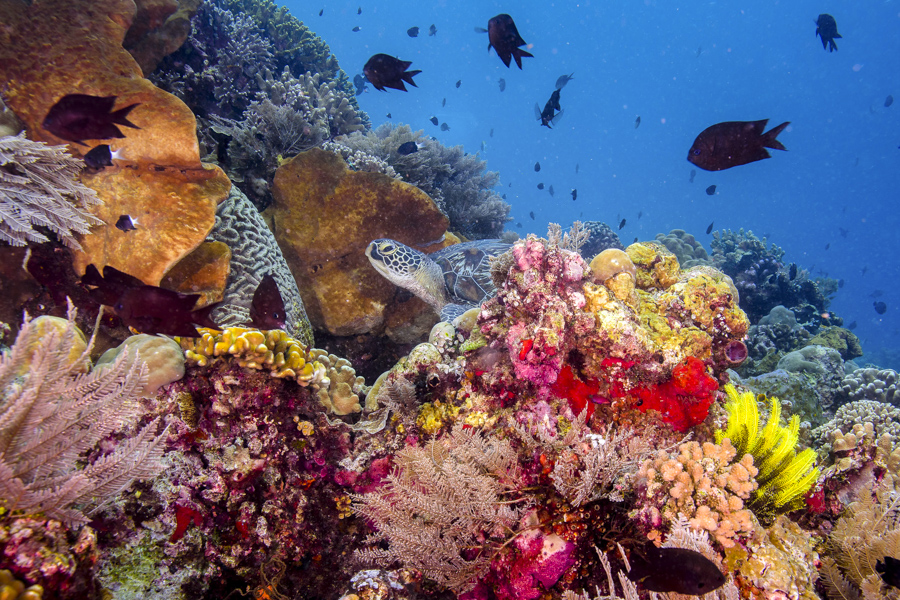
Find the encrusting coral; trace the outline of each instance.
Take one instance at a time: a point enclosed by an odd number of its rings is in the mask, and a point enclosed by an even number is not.
[[[781,404],[775,396],[769,399],[770,412],[765,427],[761,425],[756,396],[749,392],[739,393],[733,385],[729,384],[724,387],[729,401],[726,406],[729,416],[727,430],[716,430],[715,439],[718,444],[727,439],[733,444],[738,455],[750,454],[753,458],[753,463],[758,472],[755,477],[759,486],[754,492],[750,505],[758,514],[767,516],[799,508],[803,503],[804,496],[815,483],[820,472],[815,466],[816,452],[809,448],[797,453],[799,417],[794,415],[785,428],[780,424]]]
[[[88,264],[112,266],[151,285],[158,285],[167,271],[201,244],[213,225],[216,204],[227,195],[230,184],[222,169],[200,163],[195,117],[184,103],[145,80],[135,60],[121,45],[134,15],[134,3],[115,0],[51,0],[32,4],[3,0],[0,5],[4,26],[0,32],[0,77],[4,82],[4,101],[26,125],[28,138],[55,144],[68,142],[42,127],[49,110],[62,98],[72,93],[103,97],[114,96],[119,107],[136,104],[128,119],[138,127],[128,129],[110,146],[121,155],[115,166],[82,174],[82,183],[96,191],[101,202],[90,207],[90,212],[104,223],[78,239],[83,249],[74,253],[74,269],[81,274]],[[138,219],[141,227],[126,233],[114,227],[122,214]],[[92,148],[71,143],[69,152],[80,157]]]

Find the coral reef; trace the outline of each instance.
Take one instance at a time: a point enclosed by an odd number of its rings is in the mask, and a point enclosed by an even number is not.
[[[835,413],[834,418],[811,432],[812,438],[823,444],[835,429],[847,434],[855,424],[871,423],[877,436],[887,433],[895,444],[900,443],[900,409],[889,404],[867,400],[861,400],[847,403],[839,407]]]
[[[758,322],[750,327],[746,342],[752,360],[740,369],[744,375],[758,375],[772,370],[779,359],[786,353],[795,350],[804,345],[811,337],[809,332],[797,323],[794,313],[783,306],[779,305],[772,308],[768,314],[760,318]]]
[[[387,565],[397,561],[460,593],[472,588],[478,578],[486,574],[494,556],[515,531],[529,503],[517,490],[519,468],[515,452],[508,442],[484,437],[481,433],[457,427],[440,440],[432,440],[423,447],[408,447],[395,455],[395,468],[383,486],[367,494],[354,496],[354,511],[374,522],[378,534],[367,539],[368,545],[386,540],[388,547],[370,547],[357,553],[363,561]],[[516,544],[529,544],[520,536]]]
[[[582,257],[589,262],[595,256],[604,250],[611,248],[625,250],[621,242],[618,235],[605,223],[597,221],[587,221],[582,224],[586,230],[590,232],[590,236],[580,250]]]
[[[0,78],[5,82],[4,101],[26,125],[29,139],[56,144],[65,142],[41,126],[50,108],[65,95],[75,93],[116,97],[119,106],[138,104],[129,117],[138,128],[128,128],[124,138],[111,145],[123,155],[117,167],[82,174],[82,183],[96,191],[101,203],[91,206],[89,211],[105,223],[79,239],[83,249],[74,255],[75,270],[81,272],[91,263],[101,267],[108,264],[133,275],[150,285],[158,285],[165,272],[199,245],[213,225],[216,203],[226,196],[230,184],[221,169],[201,165],[194,116],[185,104],[144,79],[132,56],[121,46],[135,6],[115,0],[89,1],[55,0],[31,5],[13,1],[2,2],[5,26],[0,34]],[[113,226],[123,213],[138,219],[142,226],[126,234]],[[91,148],[72,144],[69,151],[81,155]],[[72,27],[70,23],[83,23],[83,27]]]
[[[0,359],[0,435],[2,450],[0,461],[0,494],[5,510],[23,513],[37,512],[70,524],[83,524],[95,512],[138,479],[152,478],[162,470],[160,460],[165,431],[157,436],[158,420],[154,420],[140,428],[136,427],[144,412],[136,397],[147,383],[147,367],[131,352],[124,352],[108,367],[101,367],[85,375],[85,364],[94,340],[85,346],[82,335],[73,324],[74,313],[70,311],[69,319],[61,326],[45,325],[50,316],[24,322],[14,345]],[[103,450],[98,449],[99,442],[114,434],[122,434],[127,431],[130,435],[117,444],[107,444]],[[90,461],[82,462],[87,453],[94,453]]]
[[[24,584],[20,581],[14,578],[9,570],[0,570],[0,597],[10,600],[41,600],[43,596],[43,587],[38,585],[30,586],[26,589]]]
[[[755,476],[758,487],[753,493],[749,505],[759,516],[770,517],[776,513],[790,511],[801,507],[806,494],[818,478],[819,471],[815,466],[816,452],[809,448],[797,453],[799,417],[794,415],[785,428],[780,424],[781,402],[775,397],[769,398],[769,415],[766,424],[762,426],[756,399],[752,393],[746,392],[741,393],[731,384],[724,386],[727,395],[728,427],[715,433],[716,442],[720,443],[727,438],[734,445],[737,455],[751,455],[757,472]]]
[[[245,193],[253,197],[258,205],[268,205],[268,200],[263,201],[276,169],[283,159],[320,145],[336,136],[364,129],[364,122],[345,96],[340,93],[334,81],[321,80],[320,75],[309,73],[294,78],[286,67],[278,80],[266,74],[265,80],[266,95],[251,102],[238,121],[210,114],[211,130],[228,138],[225,168],[231,179],[241,185]]]
[[[688,519],[692,528],[708,531],[723,548],[732,548],[737,541],[744,540],[755,530],[751,511],[743,507],[745,502],[757,488],[756,473],[752,456],[746,454],[737,462],[733,462],[737,451],[726,438],[721,444],[690,442],[682,443],[675,453],[660,451],[656,457],[645,461],[638,473],[638,483],[642,495],[634,516],[644,523],[652,540],[665,534],[681,513]]]
[[[138,0],[136,3],[137,11],[122,44],[135,59],[145,76],[149,75],[163,58],[179,49],[184,43],[191,31],[191,20],[199,8],[203,4],[201,0]]]
[[[841,399],[846,402],[855,402],[865,400],[896,405],[900,404],[900,394],[898,394],[898,372],[889,369],[864,368],[855,370],[844,376],[840,383]]]
[[[215,225],[207,239],[224,243],[231,249],[230,273],[224,291],[223,303],[212,313],[215,322],[222,326],[239,326],[250,322],[249,311],[253,296],[259,283],[266,274],[271,274],[277,282],[286,310],[285,332],[309,347],[313,342],[313,334],[297,284],[271,231],[254,206],[238,187],[234,186],[228,196],[217,208]]]
[[[22,133],[16,136],[0,137],[0,239],[14,246],[24,246],[28,242],[45,242],[49,239],[33,227],[45,227],[55,233],[60,241],[70,248],[83,249],[75,237],[76,233],[89,234],[91,226],[103,223],[88,210],[99,202],[96,192],[80,183],[79,176],[83,163],[69,155],[62,146],[52,146],[26,139]]]
[[[309,317],[315,329],[342,336],[385,330],[393,319],[392,315],[401,315],[406,326],[422,314],[429,318],[422,335],[434,324],[430,307],[415,297],[399,302],[393,299],[402,293],[372,267],[364,251],[372,239],[391,238],[426,252],[435,251],[452,242],[444,237],[448,222],[427,195],[413,186],[381,174],[350,171],[338,155],[313,148],[285,162],[275,174],[274,192],[275,202],[267,211],[273,222],[273,230],[286,260],[296,278]]]
[[[728,230],[714,232],[711,248],[710,263],[732,278],[740,294],[740,305],[753,323],[769,313],[774,306],[783,305],[794,311],[797,318],[808,328],[815,329],[822,323],[829,324],[829,318],[822,318],[828,307],[828,300],[816,283],[810,279],[806,271],[799,270],[796,278],[792,279],[783,261],[784,251],[775,244],[769,245],[766,239],[759,240],[752,232],[741,230],[735,232]]]
[[[667,234],[656,234],[656,240],[663,244],[666,248],[676,256],[681,267],[688,268],[695,266],[709,264],[709,256],[702,244],[695,239],[694,236],[680,229],[673,229]]]
[[[0,597],[18,600],[39,600],[43,598],[58,598],[62,600],[79,600],[99,597],[99,585],[94,577],[94,565],[99,557],[97,534],[91,527],[85,526],[76,532],[60,522],[37,515],[15,516],[8,513],[0,517],[0,593],[8,594]],[[24,588],[23,582],[29,583],[30,596]],[[11,576],[21,581],[7,583]]]
[[[817,567],[819,560],[815,537],[781,514],[770,527],[756,530],[746,546],[750,556],[740,564],[738,571],[743,589],[756,597],[785,597],[800,600],[819,600],[815,587],[819,574]]]
[[[499,238],[503,230],[504,224],[509,221],[510,206],[492,189],[499,183],[499,174],[486,170],[486,163],[476,155],[465,153],[460,145],[449,148],[430,138],[424,136],[422,131],[413,132],[406,124],[397,127],[385,123],[373,131],[348,135],[335,140],[335,144],[348,148],[350,152],[359,152],[372,157],[369,161],[382,161],[391,167],[402,179],[427,193],[449,220],[448,229],[469,239]],[[396,151],[402,144],[411,141],[421,145],[417,152],[405,156]]]
[[[806,342],[806,345],[818,345],[833,348],[839,352],[843,360],[848,361],[863,355],[863,351],[859,339],[850,331],[841,327],[833,326],[824,327],[813,337]]]
[[[900,554],[900,526],[897,508],[900,499],[894,478],[889,476],[879,483],[870,483],[861,490],[856,501],[850,504],[836,523],[827,543],[827,556],[822,556],[822,575],[829,597],[833,599],[866,597],[871,598],[893,598],[897,590],[891,590],[876,570],[877,563]]]

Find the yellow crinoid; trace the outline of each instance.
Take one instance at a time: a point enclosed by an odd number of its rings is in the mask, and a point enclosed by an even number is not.
[[[761,426],[756,396],[749,392],[739,393],[732,384],[724,386],[728,400],[726,407],[729,415],[728,428],[715,433],[716,444],[728,437],[737,451],[737,458],[750,453],[759,472],[756,477],[759,487],[752,495],[749,505],[761,517],[771,517],[779,513],[791,511],[801,507],[806,493],[816,482],[820,471],[815,466],[815,452],[808,448],[798,453],[797,449],[799,426],[799,416],[793,415],[786,428],[780,424],[781,404],[777,397],[769,397],[770,415],[765,425]]]

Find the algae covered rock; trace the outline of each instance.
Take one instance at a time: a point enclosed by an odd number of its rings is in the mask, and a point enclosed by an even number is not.
[[[382,174],[350,171],[341,156],[314,148],[284,162],[275,175],[273,191],[275,202],[266,212],[272,223],[275,236],[300,288],[309,317],[315,328],[337,335],[352,335],[376,331],[384,326],[392,312],[412,303],[422,306],[415,313],[432,310],[415,297],[395,304],[395,295],[404,294],[372,268],[364,249],[375,238],[391,238],[426,252],[441,248],[448,221],[429,197],[417,188]]]

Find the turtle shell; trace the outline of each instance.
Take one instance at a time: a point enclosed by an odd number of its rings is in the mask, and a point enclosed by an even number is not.
[[[497,240],[476,240],[447,247],[429,256],[440,266],[450,299],[463,304],[479,304],[497,293],[490,275],[490,258],[506,252],[512,245]]]

